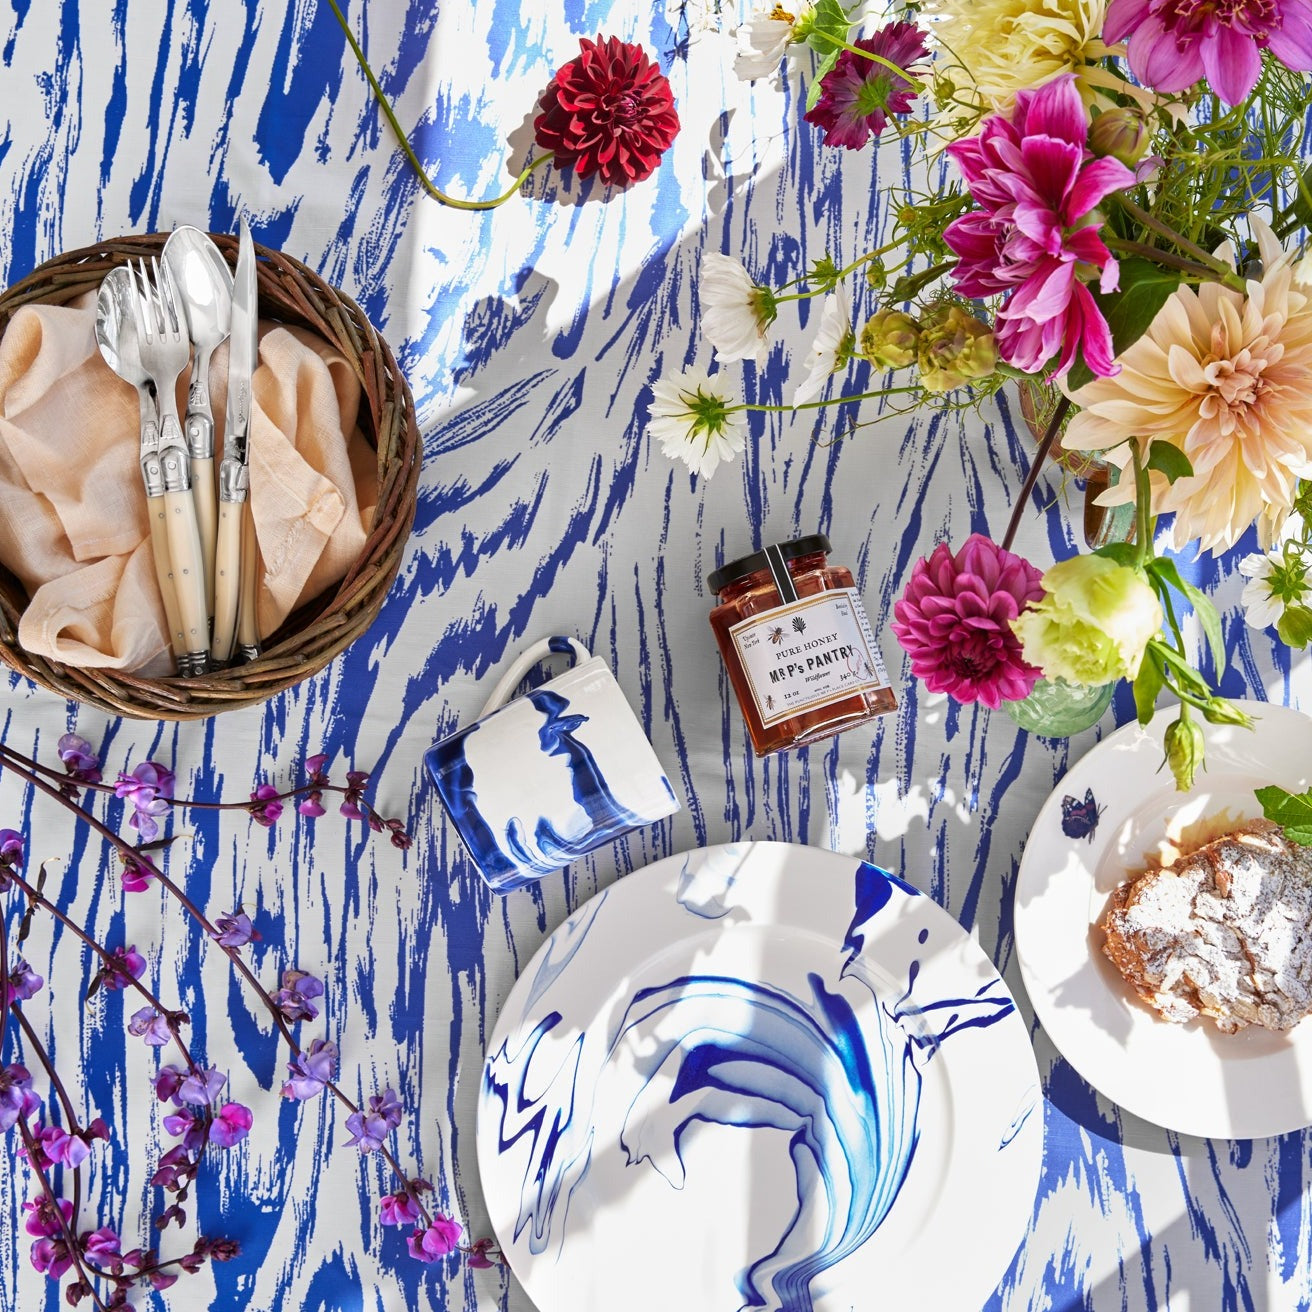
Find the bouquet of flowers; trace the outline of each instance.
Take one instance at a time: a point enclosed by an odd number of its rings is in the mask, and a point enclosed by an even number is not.
[[[928,688],[995,708],[1032,699],[1037,683],[1088,690],[1130,679],[1141,723],[1148,723],[1163,692],[1179,707],[1164,743],[1179,788],[1190,787],[1204,751],[1197,715],[1213,723],[1249,724],[1243,709],[1219,696],[1185,643],[1183,618],[1192,607],[1218,677],[1224,658],[1218,611],[1157,546],[1219,553],[1254,544],[1240,562],[1248,622],[1299,648],[1312,640],[1312,583],[1312,261],[1299,256],[1312,215],[1312,171],[1300,159],[1312,94],[1312,0],[925,0],[867,20],[831,0],[761,11],[740,28],[737,70],[745,79],[774,76],[785,59],[811,67],[805,114],[831,148],[853,150],[896,136],[922,182],[881,188],[894,227],[886,243],[845,262],[827,255],[786,288],[761,285],[736,258],[704,255],[700,283],[703,332],[721,363],[762,357],[783,302],[822,296],[818,331],[794,409],[876,396],[909,398],[906,405],[973,405],[1005,386],[1021,387],[1043,421],[1035,463],[1002,540],[977,535],[917,562],[895,611],[894,631]],[[743,448],[747,410],[759,409],[723,371],[691,370],[653,385],[652,429],[667,451],[704,475]],[[1120,507],[1133,532],[1041,571],[1010,548],[1041,465],[1052,455],[1089,483],[1097,507]],[[876,380],[844,395],[840,380],[855,370]]]

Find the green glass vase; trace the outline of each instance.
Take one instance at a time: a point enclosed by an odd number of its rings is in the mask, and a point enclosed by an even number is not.
[[[1069,737],[1090,727],[1099,720],[1111,702],[1115,685],[1111,683],[1097,686],[1077,685],[1058,679],[1040,679],[1028,697],[1022,700],[1004,703],[1006,711],[1021,728],[1041,736],[1052,738]]]

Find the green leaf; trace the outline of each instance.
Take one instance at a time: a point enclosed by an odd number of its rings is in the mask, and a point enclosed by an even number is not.
[[[1137,565],[1139,553],[1137,547],[1131,543],[1109,543],[1095,550],[1092,554],[1104,558],[1109,559],[1120,565],[1133,568]]]
[[[1133,684],[1133,689],[1138,721],[1142,725],[1147,725],[1153,717],[1156,699],[1164,684],[1161,667],[1149,651],[1142,662],[1139,673]]]
[[[1165,475],[1169,483],[1173,484],[1178,478],[1192,476],[1193,468],[1188,456],[1178,448],[1166,442],[1159,442],[1150,443],[1146,467],[1151,470],[1155,470]]]
[[[1156,654],[1170,669],[1176,680],[1190,692],[1201,699],[1210,699],[1213,695],[1210,687],[1200,674],[1173,648],[1160,641],[1154,640],[1150,643],[1149,651]]]
[[[1312,642],[1312,609],[1301,605],[1292,605],[1287,607],[1277,622],[1277,633],[1283,643],[1292,648],[1303,648]]]
[[[1182,273],[1163,268],[1142,257],[1130,257],[1120,262],[1119,291],[1104,294],[1090,288],[1094,300],[1106,319],[1111,331],[1114,354],[1119,355],[1143,335],[1166,300],[1180,285]],[[1073,390],[1083,386],[1096,377],[1080,355],[1067,376],[1067,389]]]
[[[1158,557],[1148,564],[1148,571],[1185,595],[1193,606],[1205,633],[1218,677],[1224,668],[1225,660],[1224,640],[1219,613],[1210,599],[1195,586],[1183,579],[1174,561],[1168,558]]]
[[[822,79],[835,65],[841,52],[841,48],[835,48],[820,63],[808,88],[806,100],[806,108],[808,112],[814,108],[822,93]]]
[[[826,61],[823,68],[826,73],[841,52],[842,44],[847,42],[852,26],[851,18],[838,0],[818,0],[810,16],[806,44]]]
[[[1262,806],[1266,818],[1280,825],[1291,842],[1304,846],[1312,846],[1312,789],[1299,794],[1292,794],[1280,787],[1272,785],[1255,790],[1255,796]]]

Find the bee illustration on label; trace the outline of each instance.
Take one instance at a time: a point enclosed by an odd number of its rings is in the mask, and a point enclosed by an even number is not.
[[[775,702],[772,694],[766,694],[765,701],[767,709],[771,711],[774,710]]]
[[[771,644],[777,645],[782,642],[785,635],[784,629],[782,625],[773,625],[768,632],[768,639]]]

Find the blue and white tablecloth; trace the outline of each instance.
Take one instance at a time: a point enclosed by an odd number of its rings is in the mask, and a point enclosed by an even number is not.
[[[1005,398],[972,412],[900,415],[850,431],[857,409],[753,418],[746,455],[706,483],[665,459],[646,433],[644,391],[660,374],[712,359],[698,332],[697,269],[704,251],[738,255],[761,280],[791,280],[826,251],[850,261],[889,229],[871,190],[903,169],[900,153],[824,151],[801,117],[797,86],[739,85],[732,72],[732,0],[450,3],[355,0],[342,4],[435,183],[473,197],[503,191],[530,154],[533,106],[554,69],[598,31],[644,42],[670,75],[684,128],[652,179],[614,197],[557,172],[535,175],[524,198],[486,215],[451,211],[422,196],[324,1],[10,0],[0,19],[0,281],[11,284],[50,256],[111,236],[188,224],[230,232],[245,213],[258,240],[302,259],[357,299],[394,347],[414,389],[425,454],[414,533],[390,598],[373,629],[323,673],[262,707],[182,726],[111,720],[8,677],[0,706],[3,740],[49,760],[67,728],[102,746],[111,768],[155,758],[173,766],[186,795],[244,797],[256,781],[295,778],[306,754],[328,752],[333,773],[367,768],[380,810],[407,818],[417,842],[406,856],[334,815],[259,829],[243,814],[182,817],[170,867],[213,915],[245,905],[264,935],[251,957],[265,983],[293,964],[328,980],[325,1016],[301,1028],[341,1046],[343,1085],[358,1101],[392,1084],[407,1108],[397,1147],[476,1237],[487,1230],[474,1153],[474,1105],[485,1038],[518,971],[568,912],[621,874],[678,850],[743,837],[792,841],[867,856],[917,884],[975,932],[1029,1013],[1014,961],[1010,899],[1023,843],[1040,805],[1069,764],[1134,709],[1124,696],[1098,728],[1064,744],[1022,735],[1005,715],[955,705],[912,684],[886,624],[913,562],[939,541],[1003,525],[1024,473],[1030,439]],[[25,829],[64,906],[111,942],[136,943],[159,990],[191,1014],[197,1043],[257,1117],[251,1140],[207,1166],[193,1203],[201,1228],[239,1239],[242,1257],[179,1284],[158,1307],[529,1309],[508,1273],[411,1261],[400,1230],[379,1226],[376,1200],[392,1186],[377,1159],[360,1157],[332,1103],[279,1100],[286,1058],[224,959],[153,892],[128,895],[98,839],[0,773],[0,824]],[[1312,1302],[1312,1139],[1301,1133],[1256,1143],[1189,1140],[1126,1117],[1078,1078],[1034,1028],[1047,1097],[1045,1165],[1030,1232],[989,1309],[1294,1309]],[[434,738],[477,713],[495,672],[528,642],[561,632],[608,658],[687,807],[528,891],[498,899],[480,883],[422,777],[421,754]],[[705,575],[725,558],[818,528],[855,573],[903,700],[895,717],[809,749],[756,761],[710,635]],[[95,967],[76,942],[39,916],[24,954],[53,986],[26,1009],[115,1137],[97,1156],[80,1226],[113,1225],[137,1243],[162,1113],[147,1084],[155,1056],[126,1032],[123,994],[80,1000]],[[1225,613],[1226,694],[1308,702],[1308,668],[1241,623],[1233,564],[1194,567]],[[17,1211],[30,1186],[11,1135],[0,1160],[0,1310],[57,1308],[59,1292],[31,1269]],[[741,370],[756,400],[784,402],[801,375],[816,313],[786,305],[767,361]],[[1017,545],[1040,564],[1071,550],[1071,516],[1059,478],[1042,478]]]

